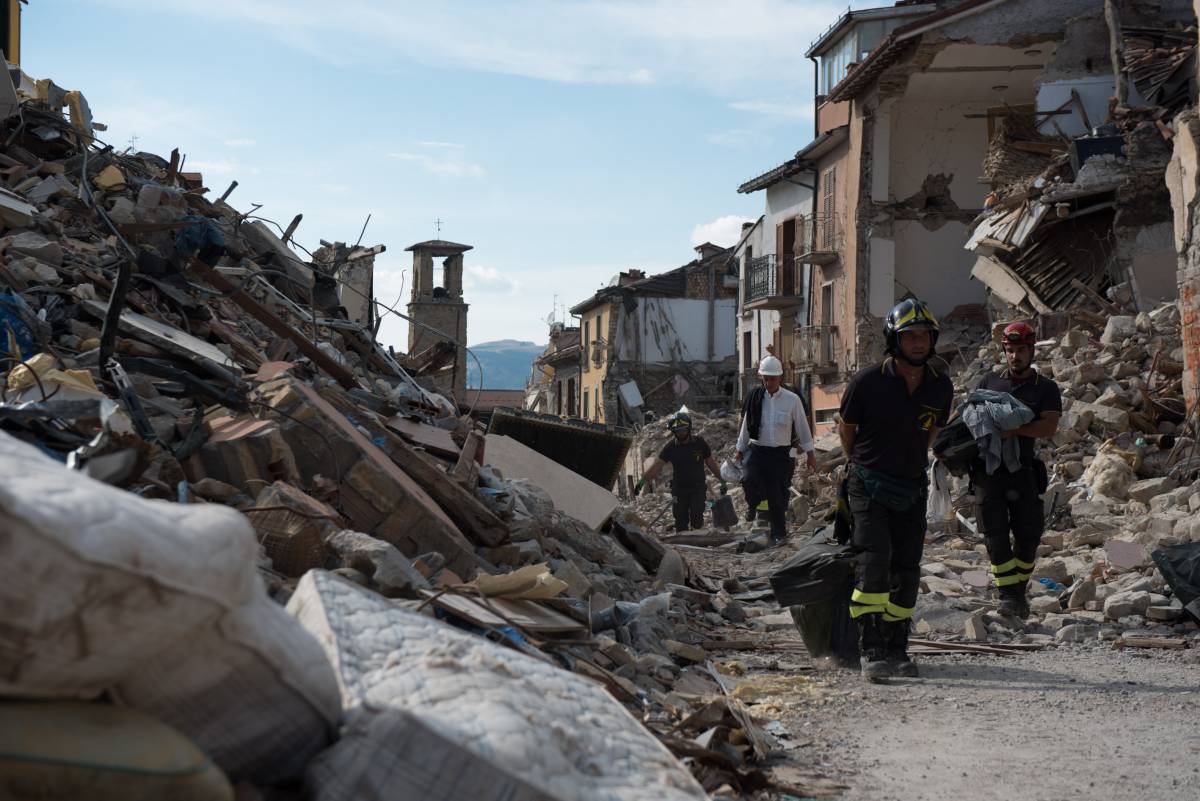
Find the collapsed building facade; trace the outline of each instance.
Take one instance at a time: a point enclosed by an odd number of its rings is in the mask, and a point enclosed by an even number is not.
[[[882,317],[907,294],[922,298],[951,330],[938,349],[950,355],[991,319],[1052,315],[1081,304],[1105,303],[1109,289],[1125,294],[1135,310],[1175,297],[1170,208],[1164,178],[1171,150],[1157,124],[1171,107],[1154,105],[1165,92],[1178,99],[1175,83],[1163,78],[1159,44],[1179,37],[1195,19],[1189,2],[1099,3],[1088,0],[1050,4],[1025,0],[969,0],[965,2],[910,3],[846,13],[807,52],[817,66],[816,137],[792,161],[742,186],[742,191],[771,187],[800,171],[808,206],[795,214],[809,241],[794,260],[801,274],[777,280],[771,306],[797,310],[790,346],[781,351],[808,396],[817,429],[829,429],[849,375],[882,354]],[[751,277],[758,257],[743,252],[743,309],[759,304]],[[1180,56],[1173,50],[1166,66],[1177,68]]]
[[[621,273],[609,285],[569,310],[580,319],[580,374],[579,417],[610,424],[641,424],[647,411],[663,416],[682,405],[705,410],[729,405],[734,397],[737,375],[735,324],[738,284],[731,249],[705,244],[697,247],[698,258],[674,270],[648,277],[639,269]]]

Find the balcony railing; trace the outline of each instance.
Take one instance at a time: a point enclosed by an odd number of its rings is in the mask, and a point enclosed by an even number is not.
[[[792,360],[801,371],[822,372],[838,369],[836,362],[837,327],[828,325],[798,327],[794,331]]]
[[[801,288],[799,266],[793,256],[777,257],[774,253],[749,260],[745,271],[744,304],[753,308],[778,308],[800,304],[803,300],[798,296]]]
[[[839,258],[845,246],[844,232],[839,215],[818,213],[802,217],[803,225],[797,227],[802,229],[806,237],[797,242],[796,251],[800,254],[796,259],[801,263],[829,264]]]

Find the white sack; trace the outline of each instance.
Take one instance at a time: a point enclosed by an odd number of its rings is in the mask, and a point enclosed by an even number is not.
[[[0,632],[0,696],[89,699],[105,692],[176,727],[214,757],[214,761],[231,775],[269,781],[295,774],[324,741],[341,714],[335,680],[318,644],[269,600],[255,570],[256,543],[249,523],[239,512],[217,505],[185,505],[142,498],[71,471],[26,443],[0,432],[0,609],[6,610]]]

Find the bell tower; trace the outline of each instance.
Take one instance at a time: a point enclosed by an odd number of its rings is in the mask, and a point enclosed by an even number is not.
[[[414,322],[410,322],[408,330],[408,355],[412,357],[448,339],[423,326],[428,326],[452,338],[458,343],[449,366],[429,376],[432,389],[452,396],[459,403],[465,402],[467,361],[465,346],[467,334],[467,306],[462,297],[463,254],[473,247],[439,239],[418,243],[405,249],[413,253],[412,285],[408,313]]]

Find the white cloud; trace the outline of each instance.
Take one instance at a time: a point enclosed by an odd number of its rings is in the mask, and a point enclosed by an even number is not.
[[[466,265],[464,269],[463,282],[464,293],[471,291],[481,294],[492,294],[515,295],[520,291],[522,285],[520,281],[505,273],[493,267],[477,265]]]
[[[252,138],[232,138],[230,139],[224,140],[224,146],[232,148],[252,147],[256,145],[256,140]]]
[[[811,101],[798,99],[790,100],[766,100],[758,99],[733,102],[730,107],[737,110],[774,117],[780,117],[790,119],[812,119],[814,111]]]
[[[464,145],[460,143],[441,141],[420,141],[416,143],[419,147],[433,149],[463,149]]]
[[[713,144],[740,149],[762,148],[771,144],[771,138],[762,132],[741,128],[711,134],[707,137],[707,141]]]
[[[699,224],[694,227],[691,236],[691,242],[694,247],[706,242],[725,247],[736,245],[741,235],[741,227],[744,222],[753,222],[753,219],[737,215],[727,215],[718,218],[708,223]]]
[[[567,4],[553,0],[462,0],[440,3],[380,3],[375,0],[343,0],[333,16],[323,0],[130,0],[99,0],[111,5],[208,17],[239,26],[254,25],[289,45],[333,64],[388,64],[384,59],[406,58],[430,65],[506,74],[570,83],[632,84],[675,83],[733,92],[760,85],[765,76],[800,76],[810,69],[802,51],[846,8],[844,0],[743,0],[737,4],[719,0],[584,0]]]
[[[195,160],[189,159],[183,165],[184,171],[195,171],[204,173],[208,175],[218,175],[222,176],[233,175],[242,169],[237,162],[229,160]]]
[[[481,178],[486,174],[486,170],[480,165],[466,162],[455,156],[449,156],[440,158],[426,153],[393,152],[386,154],[391,158],[401,161],[414,163],[431,174],[454,177],[462,177]]]

